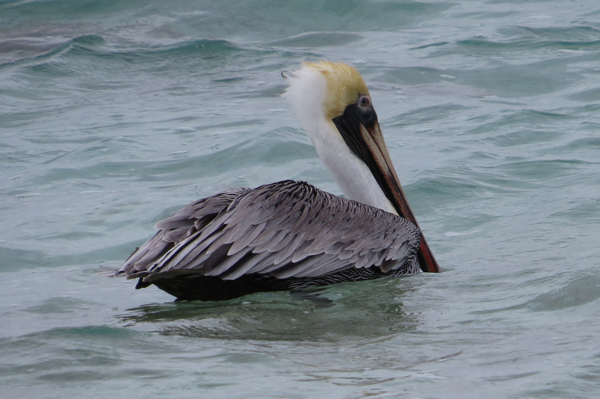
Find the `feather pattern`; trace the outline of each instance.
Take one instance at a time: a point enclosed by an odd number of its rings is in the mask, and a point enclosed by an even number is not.
[[[156,235],[133,253],[116,275],[125,275],[131,278],[140,278],[141,286],[185,275],[194,275],[200,278],[217,277],[225,282],[251,275],[278,280],[291,279],[297,282],[303,279],[331,276],[351,280],[367,274],[385,274],[402,275],[415,273],[420,269],[416,258],[420,237],[419,229],[407,220],[377,208],[330,194],[306,183],[288,180],[262,186],[255,189],[237,188],[192,203],[156,225],[159,230]],[[372,269],[364,274],[348,272],[353,269]]]

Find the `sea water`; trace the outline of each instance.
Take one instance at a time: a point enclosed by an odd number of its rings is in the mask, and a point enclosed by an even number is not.
[[[0,1],[0,396],[4,398],[343,398],[588,398],[600,396],[600,4],[595,0],[556,1],[211,1],[36,0]],[[286,90],[280,71],[296,69],[304,59],[344,61],[359,69],[368,84],[394,162],[414,212],[444,273],[336,285],[303,297],[284,292],[257,294],[223,302],[179,302],[154,287],[136,291],[134,281],[104,277],[106,272],[119,267],[131,252],[153,234],[153,224],[190,202],[234,186],[254,186],[285,179],[304,180],[333,193],[340,193],[281,94]]]

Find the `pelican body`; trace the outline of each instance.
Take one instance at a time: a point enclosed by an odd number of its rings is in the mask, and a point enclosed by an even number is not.
[[[281,73],[289,83],[286,94],[323,162],[332,174],[346,197],[339,197],[323,191],[307,183],[287,180],[253,188],[234,188],[190,204],[156,225],[158,232],[132,254],[116,275],[139,279],[136,288],[143,288],[153,284],[179,299],[217,300],[234,298],[254,292],[288,290],[383,277],[415,274],[420,271],[439,272],[439,267],[415,219],[390,158],[366,84],[358,72],[346,64],[322,61],[314,63],[304,63],[298,71]]]

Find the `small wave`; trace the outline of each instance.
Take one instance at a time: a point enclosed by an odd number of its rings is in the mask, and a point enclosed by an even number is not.
[[[496,172],[503,172],[511,176],[519,177],[524,180],[553,179],[570,175],[576,169],[589,163],[575,159],[554,159],[550,160],[542,159],[544,160],[520,161],[506,163],[492,167]]]
[[[100,58],[104,62],[117,62],[134,63],[138,66],[145,63],[152,64],[156,62],[164,62],[165,58],[179,57],[192,59],[196,61],[206,59],[212,59],[227,56],[233,52],[254,51],[267,51],[255,48],[242,47],[225,40],[216,40],[202,39],[150,46],[140,46],[122,45],[111,43],[99,35],[92,34],[80,36],[60,44],[40,55],[0,64],[0,68],[12,66],[34,67],[39,71],[41,67],[45,67],[54,62],[62,62],[62,68],[56,68],[55,73],[60,73],[61,69],[68,77],[68,70],[74,66],[70,64],[64,65],[65,61],[73,62],[76,58],[91,61]]]
[[[550,154],[572,154],[576,151],[583,151],[592,150],[592,151],[600,149],[600,137],[586,137],[588,138],[577,139],[572,141],[565,145],[552,147],[552,148],[544,152]]]
[[[564,286],[551,292],[541,294],[526,303],[526,307],[536,311],[548,311],[564,309],[581,306],[591,302],[600,300],[600,279],[596,276],[582,276],[576,278]]]
[[[495,41],[485,37],[477,37],[456,41],[459,46],[467,48],[476,48],[478,52],[484,52],[497,55],[499,52],[529,51],[543,49],[590,50],[600,45],[600,30],[591,27],[547,28],[516,27],[502,30],[503,35],[512,37],[512,40]]]
[[[456,232],[450,231],[445,233],[444,236],[449,238],[465,236],[475,234],[479,232],[481,232],[481,230],[472,230],[474,231],[464,232]]]
[[[309,48],[318,47],[341,46],[361,40],[362,36],[354,33],[334,32],[309,32],[282,39],[263,43],[263,45],[269,46],[292,47],[305,47]]]

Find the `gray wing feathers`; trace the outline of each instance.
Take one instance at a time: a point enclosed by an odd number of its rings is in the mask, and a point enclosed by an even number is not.
[[[115,275],[132,275],[136,273],[146,271],[176,245],[179,245],[186,241],[189,236],[196,232],[201,231],[213,220],[215,216],[228,206],[237,198],[250,190],[246,188],[234,188],[213,196],[199,200],[179,210],[172,216],[159,222],[154,226],[159,230],[153,238],[149,240],[134,252]]]
[[[350,268],[378,267],[385,272],[408,265],[414,267],[420,236],[418,228],[404,219],[376,208],[329,194],[303,182],[285,181],[250,189],[244,188],[230,190],[192,203],[156,225],[159,232],[135,252],[117,273],[135,277],[145,277],[149,281],[183,272],[215,276],[228,280],[255,273],[282,278],[322,276]]]

